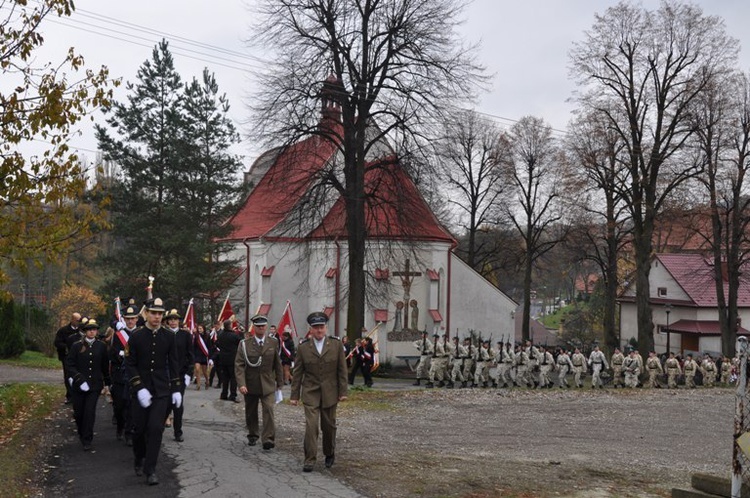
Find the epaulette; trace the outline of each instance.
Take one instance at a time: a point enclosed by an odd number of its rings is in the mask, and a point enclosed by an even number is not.
[[[309,339],[308,338],[304,338],[299,341],[299,344],[303,344],[309,341]]]
[[[340,337],[336,336],[329,336],[329,338],[337,340],[341,341],[339,340],[341,340]]]

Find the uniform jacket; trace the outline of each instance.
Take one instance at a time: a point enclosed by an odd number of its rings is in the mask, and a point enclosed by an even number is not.
[[[73,386],[80,389],[81,384],[84,382],[88,383],[91,392],[100,392],[105,385],[110,385],[109,363],[107,347],[103,342],[96,340],[90,346],[84,340],[76,342],[72,345],[66,359],[66,366],[68,370],[68,375],[73,378]]]
[[[306,405],[328,408],[337,404],[339,398],[347,395],[348,390],[347,377],[347,370],[343,348],[339,340],[332,337],[326,337],[321,354],[317,352],[313,339],[301,341],[298,347],[291,388],[290,400],[301,400]]]
[[[136,329],[128,341],[129,350],[126,359],[126,368],[134,394],[142,388],[149,390],[153,397],[166,397],[175,392],[179,392],[183,380],[179,373],[180,371],[174,337],[174,333],[160,326],[155,332],[145,326]]]
[[[125,364],[125,354],[120,355],[120,351],[127,351],[115,333],[112,338],[112,343],[109,350],[110,369],[112,382],[116,384],[127,384],[129,381]],[[134,331],[123,329],[124,332],[128,334],[128,338]]]
[[[65,362],[69,347],[73,343],[68,343],[68,338],[72,336],[76,336],[74,342],[81,338],[78,327],[74,329],[69,323],[59,329],[56,333],[54,341],[54,345],[58,354],[58,359]]]
[[[186,375],[192,376],[194,368],[193,339],[192,334],[188,331],[184,329],[179,329],[174,335],[174,339],[176,348],[179,373],[182,379]]]
[[[218,354],[218,363],[227,366],[233,366],[235,361],[238,345],[242,339],[238,334],[231,330],[221,329],[223,330],[219,332],[216,344],[219,351]]]
[[[247,387],[249,395],[264,396],[272,393],[283,386],[283,372],[278,350],[278,340],[272,337],[264,337],[263,346],[259,345],[255,337],[240,341],[235,360],[235,375],[238,387]],[[260,358],[260,365],[253,367],[257,363]]]

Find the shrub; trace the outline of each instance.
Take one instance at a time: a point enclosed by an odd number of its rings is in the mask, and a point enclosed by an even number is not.
[[[23,329],[16,317],[16,306],[12,299],[4,299],[0,298],[0,358],[14,358],[20,356],[25,350]]]

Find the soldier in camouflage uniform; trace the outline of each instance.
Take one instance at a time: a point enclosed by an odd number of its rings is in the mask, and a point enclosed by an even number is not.
[[[544,346],[540,346],[539,351],[539,357],[540,379],[538,388],[552,388],[554,386],[550,377],[555,365],[554,359],[551,353]]]
[[[465,380],[460,387],[468,387],[468,383],[471,379],[473,385],[474,375],[472,371],[474,366],[475,360],[477,356],[477,348],[472,344],[470,336],[464,339],[464,345],[467,353],[463,360],[463,369],[462,374]]]
[[[499,347],[497,356],[498,366],[497,370],[498,374],[498,382],[501,388],[507,387],[515,383],[512,373],[512,369],[515,362],[515,354],[511,347],[511,343],[507,342],[504,346],[501,342],[498,342]]]
[[[574,379],[575,383],[578,388],[583,388],[583,383],[581,379],[582,374],[584,374],[586,369],[586,360],[584,355],[580,352],[579,348],[575,348],[574,353],[571,358],[572,366],[573,364]]]
[[[612,366],[613,372],[613,388],[623,387],[623,364],[625,360],[625,357],[622,353],[619,348],[615,348],[614,353],[611,358],[610,362]]]
[[[444,354],[444,345],[439,341],[440,335],[434,332],[433,337],[433,351],[429,371],[429,378],[426,387],[433,388],[435,384],[435,380],[442,381],[443,377],[443,372],[442,372],[440,359]]]
[[[669,388],[673,389],[677,388],[677,377],[682,374],[679,362],[675,357],[673,352],[669,352],[669,357],[665,363],[665,368],[667,373],[668,383]]]
[[[531,341],[526,341],[526,353],[529,360],[529,364],[527,372],[527,376],[533,384],[534,388],[539,385],[540,370],[539,365],[541,358],[541,354],[539,350]]]
[[[422,332],[422,338],[418,340],[414,341],[414,345],[420,354],[420,359],[416,368],[416,380],[413,385],[419,386],[422,379],[428,379],[428,364],[433,352],[433,347],[432,343],[428,338],[428,333],[426,330]]]
[[[693,358],[692,354],[687,354],[683,367],[685,378],[685,383],[686,387],[692,388],[696,387],[694,380],[696,374],[698,369],[698,365]]]
[[[531,380],[529,368],[530,366],[530,362],[528,354],[524,348],[520,346],[515,357],[516,365],[516,384],[520,386],[530,387],[533,386],[533,381]]]
[[[703,382],[704,386],[709,387],[713,387],[716,379],[716,375],[717,369],[716,365],[710,355],[706,353],[700,367],[701,371],[703,375]]]
[[[558,355],[556,360],[558,371],[558,380],[560,388],[570,388],[566,378],[569,371],[573,369],[573,365],[569,355],[562,349],[558,349]]]
[[[588,363],[592,370],[592,389],[598,387],[603,388],[604,386],[600,376],[602,369],[608,369],[609,367],[604,353],[600,351],[599,346],[595,345],[589,357]]]
[[[722,360],[720,365],[721,373],[720,382],[725,385],[730,385],[730,379],[732,368],[731,360],[728,356],[724,356]]]
[[[625,358],[622,366],[625,377],[624,383],[626,387],[635,388],[638,383],[638,377],[641,371],[641,366],[635,353],[635,350],[631,350],[627,358]]]
[[[491,359],[489,353],[489,341],[484,341],[477,350],[476,367],[475,365],[474,381],[471,387],[477,387],[479,386],[487,388],[488,384],[488,377],[484,375]]]
[[[655,352],[651,351],[647,360],[646,364],[646,368],[649,376],[648,381],[648,387],[653,388],[662,388],[658,381],[658,375],[663,374],[663,369],[660,361]]]
[[[449,389],[453,387],[457,381],[463,383],[465,379],[462,374],[463,358],[468,354],[465,347],[459,343],[459,339],[457,336],[453,338],[453,348],[451,354],[451,358],[452,362],[451,367],[450,381],[448,385]]]

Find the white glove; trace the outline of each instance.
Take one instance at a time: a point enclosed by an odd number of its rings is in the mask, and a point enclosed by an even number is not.
[[[191,383],[191,379],[190,375],[186,374],[184,377],[184,380],[185,386],[189,386]]]
[[[137,393],[137,397],[140,405],[144,408],[151,406],[152,396],[149,391],[145,388],[141,388]]]
[[[125,356],[125,352],[124,350],[120,350],[119,355],[119,356],[124,358]]]
[[[73,378],[68,378],[68,382],[71,387],[73,386]]]
[[[178,392],[176,392],[172,394],[172,402],[175,406],[176,408],[180,408],[180,407],[182,403],[182,395]]]
[[[88,383],[84,381],[81,385],[80,388],[80,390],[84,392],[88,392],[90,388],[89,387]]]
[[[119,331],[125,328],[125,324],[121,322],[117,322],[116,326],[116,330]]]
[[[215,364],[214,363],[213,360],[209,359],[208,362],[208,366],[211,367]]]

